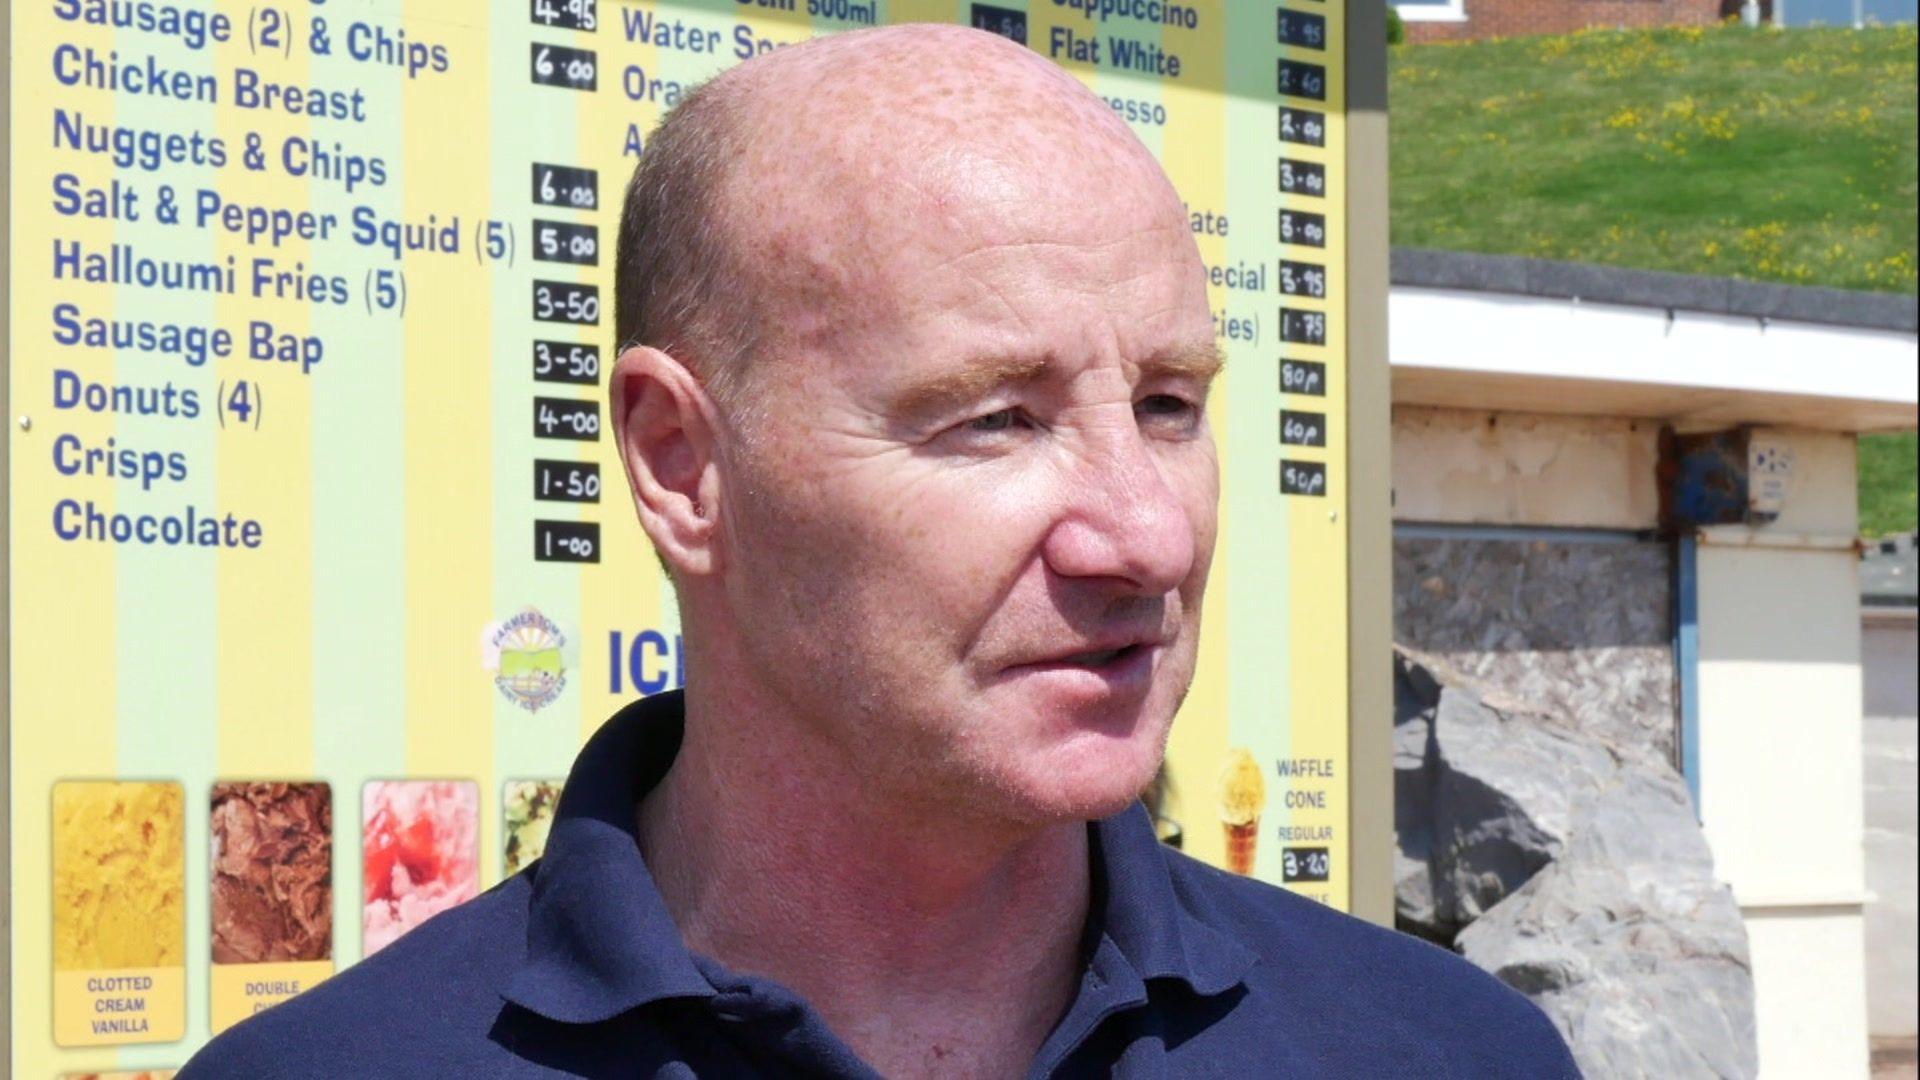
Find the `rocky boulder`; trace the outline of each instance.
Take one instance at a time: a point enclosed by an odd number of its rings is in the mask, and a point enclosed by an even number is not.
[[[1396,656],[1396,747],[1397,915],[1401,929],[1447,944],[1531,997],[1554,1019],[1589,1075],[1634,1077],[1751,1076],[1756,1068],[1752,983],[1744,925],[1729,891],[1714,880],[1711,856],[1681,778],[1665,762],[1630,748],[1615,747],[1552,716],[1490,705],[1454,673],[1418,654]]]

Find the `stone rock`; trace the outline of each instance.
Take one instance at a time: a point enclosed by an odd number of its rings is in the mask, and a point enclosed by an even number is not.
[[[1435,915],[1431,870],[1432,830],[1433,716],[1441,688],[1426,669],[1397,654],[1394,659],[1396,720],[1394,736],[1394,778],[1396,839],[1395,862],[1396,927],[1448,947],[1458,927],[1442,924]]]
[[[1527,994],[1556,1022],[1585,1073],[1598,1077],[1752,1077],[1757,1070],[1753,983],[1746,931],[1731,892],[1714,881],[1712,859],[1679,776],[1637,766],[1618,770],[1597,787],[1576,794],[1564,823],[1566,839],[1552,861],[1510,896],[1492,907],[1457,936],[1456,947],[1466,958]]]
[[[1435,921],[1442,926],[1465,927],[1522,886],[1558,855],[1568,840],[1573,800],[1598,788],[1618,771],[1618,763],[1605,747],[1522,713],[1502,713],[1489,707],[1470,691],[1448,685],[1441,689],[1433,718],[1431,873]]]
[[[1560,1027],[1582,1068],[1593,1077],[1751,1077],[1757,1063],[1750,964],[1744,925],[1729,891],[1715,882],[1711,855],[1681,778],[1664,762],[1634,747],[1621,747],[1502,698],[1495,708],[1455,670],[1412,650],[1399,650],[1395,670],[1396,915],[1400,928],[1451,946],[1535,1000]]]

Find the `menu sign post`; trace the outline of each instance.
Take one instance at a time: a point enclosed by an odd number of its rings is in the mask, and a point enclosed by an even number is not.
[[[1384,243],[1374,243],[1384,186],[1354,172],[1353,72],[1378,68],[1377,13],[1349,0],[1007,0],[994,4],[925,0],[363,0],[10,0],[5,10],[6,393],[5,796],[9,1064],[20,1077],[176,1067],[211,1035],[328,977],[536,857],[569,763],[585,736],[628,699],[680,686],[686,665],[673,599],[623,498],[604,398],[620,193],[657,120],[693,86],[738,62],[815,36],[914,21],[964,23],[1009,37],[1082,79],[1161,159],[1185,201],[1228,367],[1210,407],[1223,467],[1223,515],[1196,682],[1173,733],[1160,828],[1192,854],[1342,907],[1377,913],[1386,720],[1355,705],[1387,670],[1378,602],[1352,583],[1385,575],[1384,364],[1375,343],[1384,300]]]

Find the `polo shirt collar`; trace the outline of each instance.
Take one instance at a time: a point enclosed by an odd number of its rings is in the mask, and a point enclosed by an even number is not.
[[[625,706],[586,743],[565,782],[544,852],[533,873],[525,960],[503,989],[505,999],[549,1019],[569,1023],[598,1023],[645,1004],[672,998],[708,998],[718,993],[696,965],[640,853],[636,819],[639,801],[665,774],[679,748],[683,727],[682,695],[677,692],[642,699]]]
[[[1136,803],[1124,812],[1093,823],[1089,853],[1099,917],[1098,927],[1142,980],[1174,979],[1205,997],[1239,986],[1257,958],[1254,953],[1234,937],[1214,927],[1176,887],[1169,862],[1181,857],[1160,844],[1144,805]]]
[[[711,999],[719,993],[686,946],[640,853],[636,811],[641,798],[665,776],[679,748],[684,724],[684,695],[676,691],[631,702],[600,728],[578,756],[564,787],[543,855],[533,872],[525,959],[501,991],[507,1000],[545,1018],[566,1023],[597,1023],[653,1002],[669,999]],[[1137,805],[1089,828],[1095,918],[1090,921],[1091,962],[1097,967],[1130,969],[1102,973],[1144,990],[1148,980],[1177,979],[1199,995],[1215,995],[1238,985],[1256,958],[1238,941],[1208,924],[1177,890],[1167,863],[1174,856],[1159,844],[1143,806]]]

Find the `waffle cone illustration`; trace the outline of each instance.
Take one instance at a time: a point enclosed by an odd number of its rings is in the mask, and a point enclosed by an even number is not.
[[[1252,874],[1257,845],[1259,818],[1255,817],[1252,821],[1242,824],[1225,823],[1227,868],[1238,874],[1247,875]]]
[[[1256,854],[1260,818],[1266,798],[1264,780],[1261,769],[1252,754],[1244,748],[1231,748],[1224,758],[1219,778],[1219,813],[1225,833],[1227,869],[1245,876],[1252,873]]]

